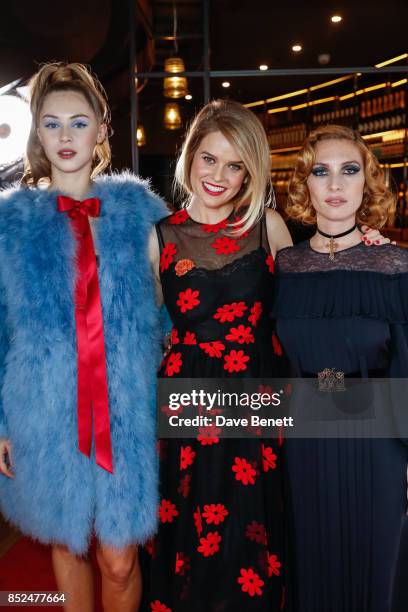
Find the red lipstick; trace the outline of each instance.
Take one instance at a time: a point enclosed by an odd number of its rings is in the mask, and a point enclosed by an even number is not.
[[[62,149],[58,151],[58,156],[62,159],[70,159],[76,155],[76,151],[69,149]]]

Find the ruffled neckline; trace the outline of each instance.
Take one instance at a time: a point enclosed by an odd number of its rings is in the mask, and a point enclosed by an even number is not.
[[[338,270],[295,273],[279,273],[277,280],[278,288],[273,309],[273,317],[282,319],[295,318],[323,318],[366,317],[396,323],[408,323],[408,273],[385,274],[380,272],[337,269]]]

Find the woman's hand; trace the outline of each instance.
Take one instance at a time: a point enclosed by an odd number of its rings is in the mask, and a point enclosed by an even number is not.
[[[391,243],[390,239],[382,235],[379,230],[371,228],[365,225],[360,228],[363,232],[362,240],[367,247],[373,245],[377,246]],[[392,244],[396,244],[395,240]]]
[[[1,473],[10,478],[14,478],[14,474],[11,469],[13,466],[12,459],[11,444],[10,440],[4,438],[0,438],[0,473]]]

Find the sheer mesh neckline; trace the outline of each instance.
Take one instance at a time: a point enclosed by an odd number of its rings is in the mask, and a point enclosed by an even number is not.
[[[195,224],[210,227],[215,227],[221,224],[223,224],[229,222],[235,215],[235,209],[233,208],[229,214],[218,221],[214,223],[211,223],[203,221],[199,221],[193,218],[190,213],[188,207],[184,209],[187,211],[188,219]]]
[[[221,269],[236,261],[241,260],[254,251],[258,253],[258,258],[262,246],[267,266],[273,268],[273,261],[268,242],[265,221],[264,217],[249,230],[239,235],[233,235],[228,232],[228,219],[232,222],[238,221],[235,210],[233,210],[229,217],[215,224],[208,224],[194,221],[188,214],[187,209],[184,209],[164,219],[157,224],[157,229],[161,251],[161,260],[160,269],[161,273],[171,272],[173,263],[177,268],[175,273],[180,272],[180,267],[199,268],[210,270]]]

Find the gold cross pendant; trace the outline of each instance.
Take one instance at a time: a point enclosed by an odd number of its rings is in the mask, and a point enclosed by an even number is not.
[[[337,245],[333,237],[330,237],[330,240],[327,246],[329,247],[329,260],[333,261],[335,258],[335,252],[337,248]]]

